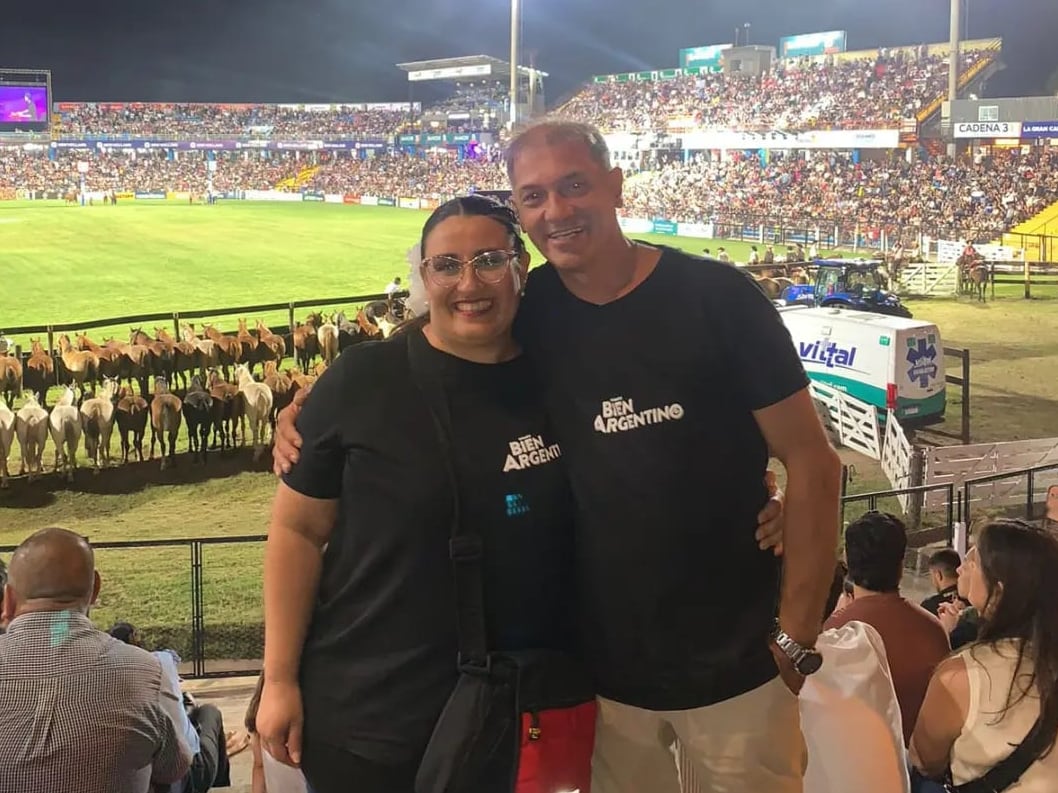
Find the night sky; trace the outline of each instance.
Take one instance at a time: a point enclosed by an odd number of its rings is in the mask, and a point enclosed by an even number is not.
[[[402,101],[409,97],[407,78],[393,64],[404,61],[478,54],[508,58],[509,0],[388,0],[171,0],[14,0],[0,3],[0,68],[51,68],[56,100],[227,101],[267,102]],[[552,104],[593,74],[676,66],[680,47],[731,42],[736,25],[751,22],[751,42],[777,46],[779,36],[843,28],[849,32],[849,49],[947,40],[949,0],[647,0],[606,4],[600,0],[523,0],[523,48],[537,52],[537,65],[551,74],[546,91]],[[964,0],[970,7],[970,37],[1003,36],[1006,70],[993,79],[986,90],[990,96],[1038,95],[1058,65],[1058,0]]]

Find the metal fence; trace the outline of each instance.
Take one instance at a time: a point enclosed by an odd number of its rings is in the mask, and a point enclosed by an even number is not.
[[[93,543],[97,568],[103,581],[100,595],[90,614],[97,625],[106,630],[117,621],[133,623],[147,649],[174,649],[181,657],[180,673],[187,678],[213,678],[259,673],[264,650],[262,579],[265,535],[243,536]],[[1027,482],[1027,493],[1013,505],[1018,516],[1034,520],[1041,518],[1047,487],[1058,482],[1058,463],[965,481],[961,486],[951,483],[854,494],[846,493],[849,477],[846,469],[842,487],[841,516],[843,526],[868,510],[879,509],[903,516],[915,547],[933,543],[953,544],[956,523],[970,523],[970,515],[985,515],[986,489],[1014,480]],[[925,506],[928,492],[944,491],[942,502],[935,508]],[[1010,513],[1011,499],[998,498],[999,512]],[[0,553],[7,557],[15,546],[3,546]]]

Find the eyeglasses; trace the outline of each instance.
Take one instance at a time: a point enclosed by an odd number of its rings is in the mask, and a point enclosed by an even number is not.
[[[485,284],[496,284],[502,280],[508,268],[520,256],[516,250],[494,250],[484,252],[466,261],[453,256],[441,255],[424,259],[422,264],[427,278],[439,287],[454,287],[462,278],[464,267],[468,265],[473,267],[476,277]]]

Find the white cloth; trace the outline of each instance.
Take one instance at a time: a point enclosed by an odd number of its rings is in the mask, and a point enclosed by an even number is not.
[[[299,769],[288,766],[278,761],[262,746],[261,749],[262,761],[265,779],[265,786],[267,793],[307,793],[307,782],[303,774]]]
[[[808,765],[804,780],[805,793],[910,793],[910,787],[901,715],[890,673],[884,645],[877,631],[865,623],[853,621],[840,628],[821,632],[816,644],[824,659],[821,670],[807,678],[799,696],[802,729],[808,748]]]

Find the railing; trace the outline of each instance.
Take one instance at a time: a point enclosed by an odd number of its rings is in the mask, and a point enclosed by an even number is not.
[[[103,581],[99,598],[91,614],[96,624],[105,630],[119,620],[134,624],[148,649],[173,648],[182,657],[181,674],[189,678],[209,678],[259,673],[263,648],[262,570],[266,535],[109,542],[93,543],[96,565]],[[1058,485],[1058,463],[968,480],[960,486],[950,483],[854,494],[845,493],[849,479],[847,468],[843,475],[841,507],[842,525],[867,510],[880,509],[904,515],[916,547],[933,542],[953,543],[956,522],[968,524],[974,491],[1015,476],[1028,478],[1028,489],[1023,506],[1024,518],[1037,519],[1036,508],[1050,482]],[[940,509],[923,516],[926,494],[938,491],[946,493]],[[910,495],[908,512],[901,511],[898,496]],[[16,549],[11,545],[0,547],[0,553],[6,556]]]
[[[970,524],[976,504],[983,499],[974,496],[985,488],[991,485],[993,498],[989,501],[1007,501],[1002,495],[996,496],[996,491],[1000,490],[1003,483],[1009,483],[1012,489],[1020,489],[1021,482],[1016,480],[1024,480],[1025,491],[1023,504],[1024,508],[1023,517],[1027,520],[1033,520],[1038,517],[1035,512],[1037,490],[1045,495],[1049,487],[1058,484],[1058,463],[1049,464],[988,475],[965,481],[962,487],[962,511],[966,523]]]
[[[123,325],[137,326],[146,323],[172,321],[176,338],[180,338],[180,321],[216,317],[251,314],[287,310],[289,331],[293,332],[295,327],[294,310],[301,308],[363,303],[389,299],[391,295],[381,294],[302,300],[222,308],[150,313],[55,324],[18,326],[0,329],[6,336],[19,336],[48,334],[48,350],[55,350],[54,334],[63,333]],[[407,297],[407,291],[394,292],[394,297]]]

